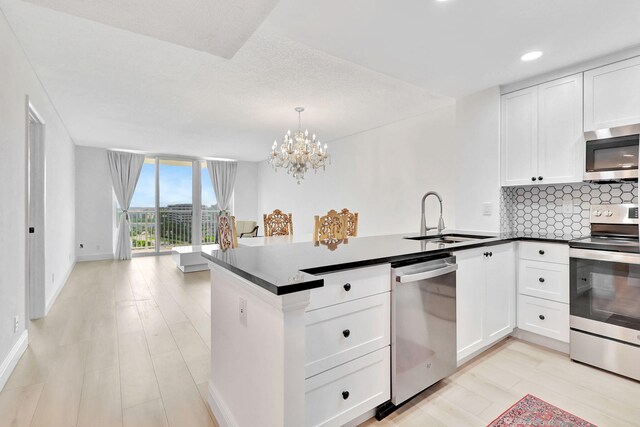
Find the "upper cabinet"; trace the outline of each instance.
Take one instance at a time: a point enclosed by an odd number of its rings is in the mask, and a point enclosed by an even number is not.
[[[615,63],[588,71],[584,73],[584,132],[636,124],[640,123],[640,56],[631,59]]]
[[[506,186],[513,186],[539,184],[556,184],[582,181],[584,161],[584,142],[582,126],[582,74],[577,74],[540,85],[503,95],[501,102],[501,185]]]

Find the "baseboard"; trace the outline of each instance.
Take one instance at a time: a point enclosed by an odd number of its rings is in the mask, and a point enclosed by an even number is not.
[[[0,391],[2,391],[19,360],[27,348],[28,344],[28,330],[25,329],[0,366]]]
[[[51,308],[57,299],[60,293],[65,286],[75,266],[76,262],[74,261],[70,266],[65,275],[63,280],[60,282],[60,286],[58,288],[52,296],[48,301],[45,306],[45,316],[48,315]]]
[[[84,255],[77,255],[76,257],[76,261],[78,262],[95,261],[107,260],[111,260],[115,259],[113,253],[108,252],[110,253],[100,253]]]
[[[209,381],[208,388],[208,402],[217,422],[220,427],[239,427],[229,409],[225,403],[220,396],[216,389],[213,385],[211,381]]]
[[[565,342],[560,341],[547,337],[534,333],[516,328],[512,334],[513,337],[535,344],[545,347],[567,354],[569,354],[570,350],[570,344]]]

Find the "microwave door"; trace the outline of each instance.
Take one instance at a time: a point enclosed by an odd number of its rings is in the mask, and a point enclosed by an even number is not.
[[[584,181],[606,181],[629,180],[637,180],[638,176],[638,160],[640,157],[640,150],[639,135],[632,135],[628,136],[588,141],[586,143]]]

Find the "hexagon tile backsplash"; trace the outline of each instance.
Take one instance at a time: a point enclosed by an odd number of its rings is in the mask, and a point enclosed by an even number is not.
[[[501,188],[500,207],[500,226],[502,232],[515,231],[537,233],[568,234],[578,236],[590,234],[589,209],[592,204],[605,204],[638,203],[638,183],[622,183],[600,184],[577,183],[579,184],[515,187],[505,187]]]

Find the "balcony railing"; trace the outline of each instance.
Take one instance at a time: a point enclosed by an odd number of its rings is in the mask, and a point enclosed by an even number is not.
[[[156,222],[156,208],[138,208],[129,210],[129,217],[133,251],[144,252],[156,251],[156,227],[159,226],[160,251],[169,250],[174,246],[192,245],[192,209],[176,209],[160,207],[159,212],[159,218]],[[202,244],[215,243],[215,232],[219,211],[209,208],[202,208]]]

